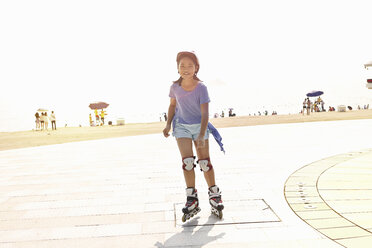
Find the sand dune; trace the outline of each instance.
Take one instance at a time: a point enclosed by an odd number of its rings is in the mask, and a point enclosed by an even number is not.
[[[32,131],[6,132],[0,133],[0,151],[12,149],[38,146],[64,143],[69,142],[108,138],[149,134],[158,133],[160,134],[165,126],[165,122],[150,123],[128,124],[124,126],[81,127],[58,128],[56,131]],[[326,121],[343,120],[368,119],[372,119],[372,110],[355,110],[357,111],[339,112],[331,112],[313,113],[309,116],[300,114],[292,115],[260,116],[247,116],[211,119],[210,120],[217,128],[245,126],[272,124],[297,123],[305,122]]]

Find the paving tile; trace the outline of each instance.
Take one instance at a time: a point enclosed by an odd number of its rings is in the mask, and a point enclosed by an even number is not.
[[[114,224],[112,225],[108,225],[69,227],[58,228],[38,229],[17,230],[5,231],[0,231],[0,240],[5,243],[10,242],[38,240],[59,239],[69,239],[78,238],[99,237],[109,236],[132,235],[137,235],[141,234],[142,230],[142,224]]]
[[[77,226],[88,226],[109,224],[136,223],[142,223],[144,222],[149,223],[162,221],[166,221],[165,212],[148,212],[144,213],[119,214],[107,215],[91,215],[83,216],[61,217],[34,218],[32,219],[17,219],[2,221],[0,221],[0,231],[11,230],[27,229],[34,228],[62,227]],[[173,218],[170,220],[174,220],[174,216]]]
[[[170,220],[172,221],[153,222],[144,222],[142,225],[142,234],[151,234],[155,233],[156,234],[167,233],[171,233],[176,231],[175,220]]]
[[[341,239],[337,240],[337,242],[345,246],[345,247],[352,248],[372,247],[372,234],[371,236],[361,237],[352,238],[348,239]]]
[[[326,199],[327,201],[338,200],[351,200],[356,199],[354,200],[365,199],[372,199],[372,190],[348,190],[328,189],[319,189],[319,192],[323,199]]]
[[[342,215],[349,220],[359,226],[360,226],[365,229],[371,229],[372,227],[372,212],[365,213],[357,212],[355,213],[349,213],[351,214],[345,213],[347,214],[343,213]]]
[[[336,210],[340,213],[359,212],[372,212],[372,200],[341,200],[337,201],[327,201],[330,207]]]
[[[63,239],[47,240],[25,241],[21,241],[14,243],[4,243],[0,242],[1,248],[51,248],[49,247],[58,248],[63,248],[67,247],[72,248],[83,248],[81,247],[98,248],[106,247],[115,248],[122,248],[155,247],[163,247],[161,246],[155,246],[163,244],[164,238],[164,234],[153,234],[151,235],[131,235],[111,237],[95,237],[85,238]]]
[[[337,189],[340,190],[344,190],[344,189],[348,190],[352,190],[367,189],[372,190],[372,188],[369,182],[365,182],[345,181],[343,182],[339,180],[329,181],[331,180],[320,180],[318,185],[320,189],[331,189],[335,187],[335,185],[337,185]]]
[[[316,229],[328,228],[345,227],[349,227],[354,226],[354,224],[344,218],[340,217],[338,218],[322,219],[310,220],[306,220],[307,223]]]
[[[299,176],[295,175],[297,174],[292,174],[290,178],[289,177],[286,183],[285,182],[286,187],[296,187],[300,186],[309,187],[316,186],[317,177]]]
[[[291,208],[296,212],[312,211],[317,210],[328,210],[331,208],[323,202],[319,203],[309,203],[305,202],[303,203],[297,203],[291,204]]]
[[[301,185],[296,185],[290,186],[286,185],[285,190],[285,192],[290,192],[307,191],[311,191],[316,190],[316,186],[314,185],[305,185],[299,184]]]
[[[309,203],[323,203],[323,199],[318,196],[309,197],[307,196],[305,197],[287,197],[286,199],[289,204]]]
[[[310,192],[299,191],[297,192],[285,192],[285,196],[288,198],[290,197],[294,198],[293,197],[297,198],[302,197],[317,197],[319,196],[318,192],[317,192],[313,190]]]
[[[299,211],[295,213],[301,218],[305,220],[320,219],[338,218],[339,216],[335,211],[331,210],[316,210],[312,211]]]
[[[330,238],[335,240],[342,239],[358,237],[370,236],[372,234],[371,233],[362,229],[358,227],[354,226],[355,227],[346,227],[334,228],[322,229],[318,229],[318,231]]]

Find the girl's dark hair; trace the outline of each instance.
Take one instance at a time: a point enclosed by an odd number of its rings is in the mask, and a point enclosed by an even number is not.
[[[172,82],[174,83],[178,83],[180,87],[182,82],[182,77],[180,76],[181,77],[177,80]],[[201,81],[195,74],[193,78],[196,80]]]
[[[201,81],[197,76],[197,74],[199,70],[200,67],[198,59],[194,53],[192,52],[182,52],[178,53],[176,61],[177,61],[177,69],[179,66],[180,60],[185,57],[187,57],[191,59],[196,67],[196,71],[193,77],[196,80]],[[178,80],[177,80],[172,83],[177,83],[181,86],[182,81],[182,77],[180,76]]]

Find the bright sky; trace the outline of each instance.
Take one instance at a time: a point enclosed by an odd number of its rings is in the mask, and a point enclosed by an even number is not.
[[[110,102],[108,113],[113,117],[131,118],[134,114],[159,116],[160,112],[166,112],[169,104],[168,92],[172,81],[178,78],[175,59],[177,52],[183,50],[194,50],[199,57],[201,65],[199,76],[208,87],[211,99],[210,113],[233,107],[239,112],[252,112],[279,105],[301,109],[301,104],[306,93],[312,90],[323,90],[326,104],[361,104],[372,103],[372,92],[365,87],[367,72],[362,65],[372,59],[372,35],[370,22],[372,1],[329,1],[325,0],[317,1],[215,1],[140,0],[134,1],[50,1],[0,1],[0,82],[1,86],[0,111],[0,131],[22,126],[29,129],[33,128],[34,114],[40,106],[55,111],[59,122],[88,125],[89,103],[96,101]]]

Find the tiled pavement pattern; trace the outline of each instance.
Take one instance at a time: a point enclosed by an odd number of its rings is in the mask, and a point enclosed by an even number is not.
[[[372,247],[372,149],[350,153],[346,153],[321,160],[310,164],[300,169],[291,175],[285,185],[285,196],[289,205],[298,216],[321,233],[338,243],[347,247]]]
[[[371,147],[372,134],[369,130],[372,120],[361,120],[230,128],[220,129],[226,149],[226,155],[220,152],[215,143],[211,141],[211,159],[216,171],[217,183],[222,191],[225,204],[224,219],[220,221],[209,214],[207,188],[201,172],[197,171],[197,183],[202,211],[195,219],[184,224],[179,221],[179,209],[185,201],[184,184],[179,153],[174,139],[165,139],[160,134],[81,142],[0,152],[0,248],[69,247],[106,247],[179,247],[183,248],[210,247],[218,248],[223,247],[324,247],[328,248],[348,246],[348,242],[335,242],[327,237],[342,237],[332,231],[324,235],[312,228],[296,215],[288,205],[283,193],[285,182],[292,173],[301,167],[322,159],[354,151],[363,151],[363,155],[351,159],[360,162],[351,164],[341,159],[339,164],[326,170],[321,176],[317,168],[313,174],[319,178],[318,188],[330,207],[343,214],[346,219],[368,230],[370,222],[365,218],[370,211],[365,204],[370,200],[368,191],[353,191],[353,204],[344,199],[349,199],[350,189],[367,189],[368,166],[372,163],[366,149]],[[354,226],[345,226],[342,230],[348,234],[355,232],[355,236],[361,236],[359,243],[368,238],[367,234],[360,235]],[[348,175],[366,171],[355,186]],[[322,228],[333,227],[333,222],[324,222],[314,219],[309,225],[322,224]],[[343,190],[333,190],[339,183],[339,178],[344,181]],[[336,216],[339,224],[345,220]],[[354,212],[364,212],[359,215]]]

